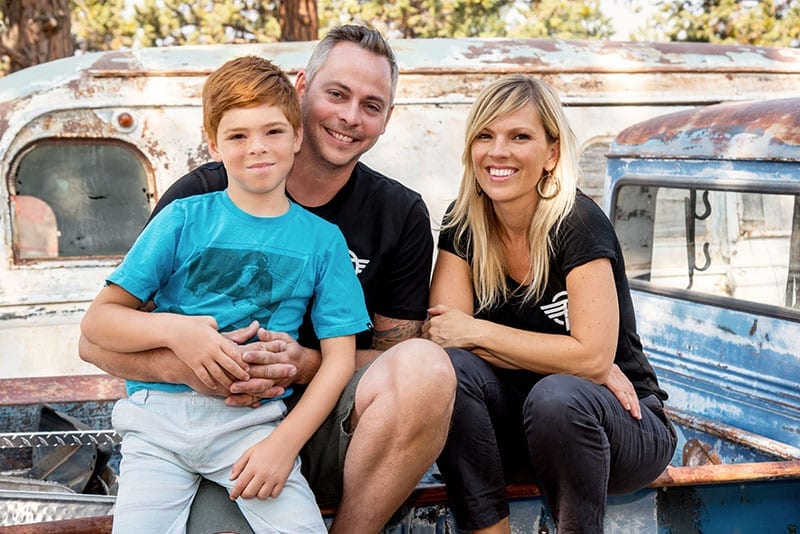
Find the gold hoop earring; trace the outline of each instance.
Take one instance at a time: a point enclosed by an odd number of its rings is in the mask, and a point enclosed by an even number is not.
[[[560,192],[561,187],[559,181],[553,177],[552,171],[546,171],[540,178],[537,182],[536,186],[536,190],[539,197],[543,200],[549,200],[555,198]],[[547,195],[543,192],[543,184],[552,180],[554,184],[555,189],[551,194]]]

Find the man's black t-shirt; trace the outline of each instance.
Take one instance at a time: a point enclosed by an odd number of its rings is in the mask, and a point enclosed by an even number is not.
[[[617,293],[620,315],[617,347],[615,362],[631,381],[640,398],[654,393],[664,400],[668,397],[659,386],[654,372],[643,351],[641,342],[636,331],[635,315],[620,245],[611,223],[601,209],[588,197],[579,191],[573,208],[561,226],[558,233],[551,236],[553,244],[548,282],[540,301],[524,303],[519,291],[502,299],[500,304],[488,310],[481,311],[476,317],[507,326],[524,330],[568,335],[570,331],[569,319],[567,311],[568,299],[566,288],[566,277],[572,269],[598,258],[608,258],[611,262]],[[461,257],[471,264],[471,251],[458,252],[454,245],[455,229],[449,228],[440,233],[438,247]],[[510,278],[506,278],[509,289],[517,288],[519,284]]]
[[[327,204],[307,209],[339,227],[346,240],[354,268],[362,285],[369,313],[403,320],[425,320],[427,311],[429,283],[433,253],[433,241],[428,211],[421,196],[398,182],[379,173],[359,162],[344,187]],[[227,174],[221,162],[212,162],[198,167],[174,183],[160,198],[150,218],[175,199],[221,190],[227,188]],[[301,345],[312,348],[319,348],[319,342],[315,336],[307,315],[300,330],[299,341]],[[372,332],[366,332],[357,336],[357,348],[362,349],[371,348]]]

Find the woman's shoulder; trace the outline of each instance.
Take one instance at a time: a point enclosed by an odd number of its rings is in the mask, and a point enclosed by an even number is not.
[[[576,226],[588,227],[589,229],[606,228],[611,229],[611,223],[607,215],[599,205],[590,197],[578,189],[573,207],[566,217],[565,221],[571,226]]]

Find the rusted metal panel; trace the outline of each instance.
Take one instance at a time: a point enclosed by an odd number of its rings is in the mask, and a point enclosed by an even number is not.
[[[667,159],[694,158],[717,159],[757,159],[761,161],[800,161],[800,97],[762,101],[729,103],[698,109],[690,109],[655,118],[639,123],[620,132],[611,148],[610,155],[614,157],[645,157]]]
[[[0,379],[0,405],[17,405],[44,403],[88,401],[103,401],[116,400],[125,396],[124,380],[103,374],[93,375],[73,375],[42,377],[32,377],[25,380],[11,379]]]

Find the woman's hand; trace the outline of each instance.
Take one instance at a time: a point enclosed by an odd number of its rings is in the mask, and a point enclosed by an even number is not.
[[[641,411],[638,396],[631,382],[616,363],[612,365],[611,370],[604,385],[615,395],[625,409],[630,412],[635,419],[641,419]]]
[[[432,341],[443,347],[461,348],[470,350],[476,347],[475,343],[477,322],[475,318],[460,310],[440,304],[428,309],[429,317],[422,326],[423,337]]]

